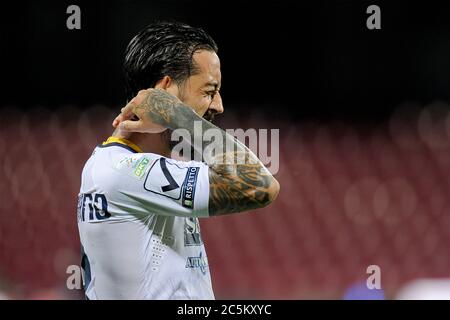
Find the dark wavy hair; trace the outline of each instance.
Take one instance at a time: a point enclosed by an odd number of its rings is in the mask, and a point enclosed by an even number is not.
[[[171,22],[165,21],[152,23],[142,30],[131,40],[126,49],[125,56],[125,60],[123,65],[124,71],[127,99],[131,100],[140,90],[152,87],[166,75],[171,77],[176,83],[180,85],[189,77],[196,74],[198,70],[193,59],[193,54],[199,50],[207,50],[217,52],[218,48],[214,40],[202,29],[178,22]]]

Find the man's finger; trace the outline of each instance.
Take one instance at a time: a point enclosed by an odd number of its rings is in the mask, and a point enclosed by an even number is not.
[[[120,117],[120,115],[118,116],[113,120],[112,125],[114,128],[117,128],[118,124],[122,121]]]
[[[132,117],[133,116],[124,117],[124,115],[120,114],[113,120],[112,126],[113,124],[113,127],[117,127],[120,123],[126,120],[130,120]]]
[[[142,120],[134,121],[130,120],[126,120],[120,123],[120,129],[124,131],[131,132],[145,132],[145,130],[143,130],[143,124]]]
[[[151,123],[147,123],[141,119],[137,120],[127,120],[122,122],[118,125],[120,129],[121,130],[125,132],[129,132],[150,133],[159,133],[163,132],[167,130],[167,128],[162,127],[162,126]]]
[[[121,115],[125,118],[131,118],[133,115],[133,108],[137,105],[136,102],[136,101],[134,97],[126,106],[121,109]]]
[[[116,128],[119,124],[121,122],[132,119],[134,116],[133,110],[136,101],[134,97],[126,106],[121,109],[121,113],[114,119],[112,125]]]

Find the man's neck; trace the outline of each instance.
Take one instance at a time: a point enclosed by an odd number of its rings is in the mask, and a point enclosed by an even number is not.
[[[167,143],[163,139],[162,134],[137,133],[123,133],[120,129],[116,129],[111,136],[125,139],[130,141],[137,145],[144,152],[153,153],[161,155],[165,157],[170,157],[170,148]]]

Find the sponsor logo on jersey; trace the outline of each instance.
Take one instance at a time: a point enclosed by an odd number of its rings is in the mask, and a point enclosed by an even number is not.
[[[153,193],[159,194],[172,199],[177,200],[181,200],[182,189],[181,187],[186,178],[186,175],[188,168],[178,166],[177,164],[168,159],[162,157],[154,162],[153,163],[149,170],[144,183],[144,189]]]
[[[182,200],[182,204],[183,206],[188,208],[193,209],[194,205],[195,190],[196,186],[199,169],[199,167],[189,167],[186,176],[185,180],[183,184]]]
[[[141,161],[137,164],[136,168],[134,171],[134,175],[138,177],[138,178],[142,178],[145,172],[145,170],[150,163],[150,161],[147,157],[143,157]]]
[[[124,158],[117,163],[116,168],[117,169],[132,177],[139,179],[142,179],[145,174],[147,167],[151,164],[151,160],[148,157],[137,154],[129,156]]]
[[[118,168],[116,169],[120,169],[125,167],[134,168],[136,163],[137,159],[138,156],[134,155],[132,156],[128,156],[119,161],[119,162],[116,167]]]
[[[186,268],[199,268],[202,274],[205,275],[206,275],[207,270],[208,266],[208,262],[207,257],[202,255],[202,251],[201,253],[200,251],[199,256],[193,257],[188,257],[186,263]]]

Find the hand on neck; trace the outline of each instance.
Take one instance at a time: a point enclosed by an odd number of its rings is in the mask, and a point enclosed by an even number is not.
[[[111,136],[125,139],[132,142],[141,148],[144,152],[149,153],[153,153],[161,155],[166,157],[170,157],[170,149],[169,145],[165,142],[160,133],[156,134],[147,133],[125,132],[118,128],[117,127]]]

